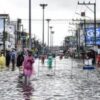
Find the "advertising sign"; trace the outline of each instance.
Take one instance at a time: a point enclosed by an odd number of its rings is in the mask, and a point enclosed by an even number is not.
[[[100,28],[96,28],[96,40],[95,39],[94,28],[92,27],[93,28],[88,28],[84,31],[86,31],[85,40],[86,38],[86,44],[89,45],[94,45],[95,44],[95,40],[96,41],[96,45],[100,45]]]

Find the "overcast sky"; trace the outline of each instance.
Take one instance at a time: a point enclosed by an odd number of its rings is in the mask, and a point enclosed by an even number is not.
[[[31,0],[32,2],[32,19],[37,19],[42,19],[42,8],[38,5],[42,3],[47,3],[48,5],[45,9],[45,19],[50,18],[50,19],[54,19],[57,20],[56,21],[52,20],[50,23],[51,26],[53,26],[53,30],[55,31],[54,38],[54,45],[60,45],[62,42],[65,36],[70,35],[72,34],[69,32],[68,31],[69,26],[69,22],[73,22],[70,20],[61,21],[55,19],[57,19],[70,19],[75,18],[73,19],[80,18],[80,16],[76,14],[75,13],[75,12],[79,13],[83,11],[87,12],[86,13],[86,16],[93,18],[93,12],[92,12],[85,6],[77,5],[77,3],[78,1],[81,2],[85,1],[87,4],[89,1],[89,0]],[[10,16],[11,20],[17,20],[17,18],[21,18],[22,20],[23,26],[24,24],[24,28],[28,33],[28,4],[29,0],[1,0],[0,7],[0,13],[8,13]],[[32,35],[33,37],[35,33],[36,38],[40,40],[38,41],[42,41],[42,21],[35,21],[33,20],[32,23]],[[99,3],[100,5],[100,0],[97,0],[97,18],[99,18],[100,16],[99,9],[100,11]],[[47,22],[45,22],[45,41],[47,44]],[[94,0],[90,0],[90,2],[93,3],[96,1]],[[92,10],[93,10],[93,6],[89,6]],[[73,27],[72,25],[71,27]]]

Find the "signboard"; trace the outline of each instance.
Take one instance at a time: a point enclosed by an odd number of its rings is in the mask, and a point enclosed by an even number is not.
[[[85,32],[86,31],[85,39],[86,41],[87,46],[88,45],[94,45],[95,43],[95,39],[94,28],[92,27],[90,28],[86,28]],[[96,45],[100,45],[100,28],[96,28]]]

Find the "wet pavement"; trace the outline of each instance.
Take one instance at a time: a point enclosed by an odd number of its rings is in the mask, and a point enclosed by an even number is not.
[[[23,82],[19,82],[18,79],[18,77],[19,73],[17,68],[16,71],[10,71],[4,70],[6,71],[0,71],[0,100],[100,100],[100,74],[99,69],[96,68],[96,69],[89,71],[91,70],[83,70],[82,67],[82,61],[73,60],[70,58],[59,60],[59,58],[56,58],[53,63],[53,67],[52,71],[49,71],[47,68],[47,61],[45,61],[45,65],[41,65],[41,62],[38,60],[37,59],[34,65],[36,74],[36,75],[31,77],[31,83],[28,85],[24,84]]]

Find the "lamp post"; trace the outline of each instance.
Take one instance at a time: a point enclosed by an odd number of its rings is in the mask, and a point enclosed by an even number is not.
[[[32,46],[31,41],[31,0],[29,0],[29,48],[31,49]]]
[[[53,47],[53,39],[54,31],[51,31],[51,34],[52,38],[51,37],[52,41],[52,49]]]
[[[50,48],[51,50],[52,42],[51,44],[52,39],[51,41],[51,36],[52,28],[54,27],[50,26]]]
[[[49,47],[49,23],[51,19],[46,19],[48,23],[48,33],[47,37],[48,49]]]
[[[41,8],[42,6],[43,12],[43,27],[42,38],[42,42],[44,48],[44,10],[47,5],[48,4],[40,4]],[[44,54],[44,49],[43,52]]]

